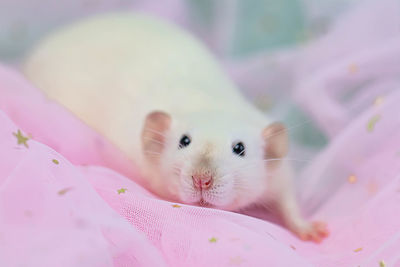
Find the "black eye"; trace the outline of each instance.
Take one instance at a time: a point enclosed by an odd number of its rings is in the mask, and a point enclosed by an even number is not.
[[[243,143],[241,142],[239,142],[234,145],[233,145],[232,149],[233,153],[234,153],[242,157],[245,156],[245,147]]]
[[[186,135],[183,135],[180,140],[179,144],[179,148],[183,148],[187,146],[191,143],[191,139]]]

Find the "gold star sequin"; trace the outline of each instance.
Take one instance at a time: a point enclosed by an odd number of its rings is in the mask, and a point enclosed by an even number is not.
[[[375,99],[373,104],[375,105],[373,106],[380,106],[384,101],[384,97],[380,96],[376,98]]]
[[[209,239],[209,242],[212,243],[216,243],[217,242],[217,238],[213,237]]]
[[[373,195],[377,193],[378,189],[378,184],[376,182],[372,181],[370,181],[367,185],[367,190],[369,194]]]
[[[239,256],[234,257],[230,258],[230,265],[241,265],[243,261],[243,259]]]
[[[350,64],[348,68],[348,71],[353,74],[357,72],[358,72],[359,69],[357,65],[353,63],[354,64]]]
[[[177,204],[173,204],[172,207],[176,208],[180,208],[181,206]]]
[[[355,252],[359,252],[363,250],[363,248],[362,247],[352,250]]]
[[[18,146],[19,145],[23,144],[27,149],[29,147],[27,143],[27,142],[29,139],[28,137],[24,136],[20,130],[18,129],[17,133],[12,132],[14,133],[13,134],[17,139]]]
[[[367,130],[368,132],[372,132],[374,129],[376,124],[380,119],[380,115],[376,115],[374,116],[368,121],[367,126]]]
[[[354,175],[350,175],[348,178],[348,182],[351,184],[353,184],[357,182],[357,177]]]
[[[379,262],[379,266],[382,267],[386,267],[386,263],[382,260]]]
[[[27,217],[32,217],[33,214],[32,211],[28,210],[25,210],[24,215]]]
[[[65,194],[73,188],[69,187],[67,188],[65,188],[59,191],[58,190],[58,195],[64,195]]]
[[[59,161],[55,159],[53,159],[52,162],[57,165],[59,164]]]
[[[126,188],[122,188],[117,190],[118,194],[124,193],[128,190]]]

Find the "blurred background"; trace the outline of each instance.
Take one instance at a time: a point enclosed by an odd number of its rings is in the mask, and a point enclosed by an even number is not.
[[[93,14],[114,11],[134,11],[146,13],[161,17],[181,25],[199,37],[220,57],[238,58],[247,57],[261,52],[277,50],[299,44],[324,33],[337,15],[341,13],[358,0],[326,0],[322,1],[314,0],[217,0],[165,0],[161,1],[137,0],[76,0],[62,1],[40,0],[0,0],[0,53],[1,59],[11,61],[21,56],[31,44],[49,31],[78,18]]]
[[[356,63],[352,63],[359,53],[374,44],[383,43],[398,36],[400,27],[400,5],[398,0],[219,0],[166,0],[160,1],[138,0],[72,0],[64,1],[42,0],[0,0],[0,62],[18,66],[19,61],[38,39],[56,28],[82,17],[94,14],[115,11],[139,12],[161,17],[184,28],[199,38],[212,51],[226,71],[246,95],[261,109],[274,114],[289,125],[293,142],[292,151],[297,158],[310,159],[328,143],[329,139],[338,134],[351,119],[377,97],[376,93],[364,94],[364,98],[356,97],[353,90],[367,87],[376,82],[375,76],[361,77],[344,82],[341,74],[333,80],[325,79],[315,80],[314,77],[325,77],[323,73],[328,72],[332,66],[344,66],[347,75],[357,73],[359,67]],[[340,92],[334,96],[341,101],[328,99],[329,88],[321,88],[316,91],[306,91],[307,87],[327,86],[327,84],[340,87],[330,91]],[[394,86],[385,87],[388,92],[400,83],[391,72],[389,81],[382,76],[378,77],[380,82],[392,82]],[[321,105],[317,107],[313,102],[314,97]],[[398,58],[391,58],[399,62]]]

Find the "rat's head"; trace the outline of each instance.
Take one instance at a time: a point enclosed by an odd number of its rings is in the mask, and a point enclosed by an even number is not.
[[[142,134],[142,147],[147,163],[147,168],[151,168],[153,179],[157,179],[158,186],[155,190],[165,192],[171,198],[187,203],[200,204],[228,210],[243,207],[256,201],[266,190],[269,177],[278,163],[268,164],[269,159],[278,159],[286,155],[287,149],[287,138],[286,131],[283,125],[279,123],[274,123],[261,128],[244,117],[239,117],[234,120],[219,114],[218,118],[205,114],[191,115],[190,120],[173,118],[164,112],[156,111],[149,114],[146,118]]]

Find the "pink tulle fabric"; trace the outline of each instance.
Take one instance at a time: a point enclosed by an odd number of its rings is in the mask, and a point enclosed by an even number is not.
[[[265,210],[248,210],[242,214],[167,202],[156,197],[135,182],[139,178],[135,168],[121,152],[59,105],[48,100],[16,71],[0,65],[0,266],[27,266],[31,267],[56,266],[250,266],[322,266],[327,267],[350,266],[400,266],[400,81],[399,1],[368,1],[341,17],[324,37],[291,52],[268,56],[259,55],[257,59],[239,62],[224,62],[238,85],[256,89],[252,75],[256,75],[259,86],[269,83],[272,76],[293,81],[293,94],[298,105],[309,114],[312,121],[329,137],[328,144],[297,176],[300,205],[308,218],[327,221],[331,235],[320,244],[302,242],[280,226],[265,220]],[[263,64],[272,58],[277,66],[275,75],[261,75],[265,69]],[[26,144],[18,144],[18,133],[29,138]]]
[[[240,264],[250,266],[268,263],[277,266],[281,264],[311,266],[309,262],[289,246],[302,244],[284,229],[267,222],[239,214],[163,201],[155,197],[133,181],[137,175],[129,162],[111,145],[61,107],[45,99],[39,91],[27,84],[20,75],[1,66],[0,73],[0,160],[0,258],[1,266],[109,266],[227,266]],[[18,129],[25,136],[32,136],[25,144],[17,144]]]
[[[312,217],[328,221],[331,232],[331,236],[320,245],[302,242],[282,228],[266,221],[240,214],[163,201],[154,196],[134,182],[137,175],[128,160],[110,144],[58,105],[47,100],[18,74],[2,66],[0,72],[0,160],[0,266],[104,266],[350,266],[375,266],[381,260],[394,264],[399,262],[400,232],[400,175],[400,148],[399,91],[393,94],[377,107],[373,107],[352,123],[305,172],[324,174],[320,169],[335,170],[334,186],[325,186],[330,190],[309,192],[310,196],[324,196],[312,213]],[[26,146],[17,142],[18,129],[25,136],[30,136]],[[369,126],[370,118],[377,114],[381,117],[373,127]],[[356,177],[349,182],[348,175]]]

